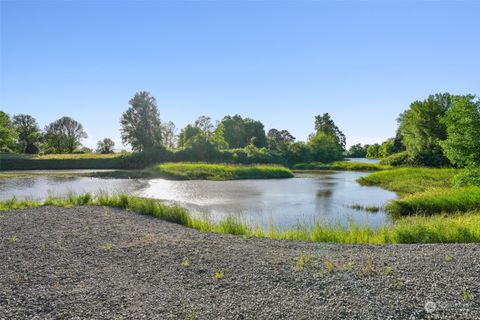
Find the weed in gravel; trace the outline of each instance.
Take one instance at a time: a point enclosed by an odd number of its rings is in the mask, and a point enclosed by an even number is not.
[[[468,301],[472,300],[472,297],[470,292],[468,291],[464,291],[463,294],[463,299],[464,301]]]
[[[19,284],[20,284],[26,281],[27,280],[27,276],[22,273],[17,273],[16,276],[16,283]]]
[[[224,278],[224,274],[223,271],[216,271],[213,276],[215,280],[222,280]]]
[[[106,216],[108,216],[110,213],[110,208],[106,206],[103,206],[104,214]]]
[[[110,243],[106,243],[103,245],[103,249],[106,251],[110,251],[112,249],[113,245],[113,244]]]
[[[393,274],[393,268],[391,266],[387,266],[384,271],[385,275],[390,276]]]
[[[404,286],[404,280],[400,278],[398,278],[396,280],[395,287],[398,291],[399,290]]]
[[[195,308],[192,308],[191,312],[185,317],[185,320],[194,320],[198,317],[196,317],[196,312]]]
[[[184,257],[182,262],[182,266],[184,269],[188,269],[190,266],[190,260],[186,257]]]
[[[12,244],[13,244],[17,242],[17,238],[16,235],[13,235],[9,237],[8,236],[7,241]]]
[[[40,245],[40,252],[44,253],[45,251],[46,253],[46,244],[43,240]]]
[[[375,270],[372,257],[368,257],[366,262],[365,263],[364,267],[362,269],[362,274],[365,276],[371,275],[375,273]]]
[[[316,264],[314,260],[314,256],[301,253],[295,260],[295,270],[298,271],[304,271],[306,268],[309,263],[312,267],[316,267]]]
[[[344,269],[350,271],[354,270],[353,269],[353,263],[351,262],[347,262],[349,263],[344,264]]]
[[[446,263],[447,262],[451,262],[453,259],[453,257],[448,255],[446,255],[444,259]]]
[[[335,269],[335,265],[333,261],[329,258],[327,256],[324,261],[324,266],[327,273],[333,273]]]

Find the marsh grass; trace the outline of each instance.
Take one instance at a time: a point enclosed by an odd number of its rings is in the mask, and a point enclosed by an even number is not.
[[[362,185],[379,186],[388,190],[401,193],[402,194],[410,194],[427,191],[427,190],[435,188],[453,188],[452,178],[461,171],[457,169],[445,169],[415,168],[411,167],[409,168],[402,168],[376,172],[364,177],[360,178],[356,181]]]
[[[364,172],[387,170],[393,167],[386,165],[382,165],[375,163],[365,163],[357,162],[341,161],[337,161],[339,162],[327,163],[316,162],[306,163],[301,163],[294,165],[294,170],[327,170],[350,171],[366,171]]]
[[[8,210],[51,205],[67,207],[82,205],[95,205],[103,207],[115,207],[142,214],[153,216],[169,222],[175,223],[206,232],[210,232],[239,235],[247,237],[259,237],[317,242],[347,243],[354,244],[413,243],[463,243],[480,242],[480,211],[458,214],[427,216],[414,216],[397,219],[392,225],[385,225],[378,228],[372,228],[367,225],[361,226],[357,225],[352,222],[349,226],[324,224],[317,222],[307,226],[299,224],[288,229],[281,230],[272,225],[265,229],[250,225],[237,216],[229,216],[218,222],[214,222],[206,216],[198,218],[192,217],[186,209],[180,207],[166,205],[155,199],[141,198],[123,194],[115,195],[100,194],[95,197],[88,193],[81,195],[72,194],[65,198],[56,198],[50,197],[41,203],[28,200],[20,201],[14,198],[0,203],[0,210]]]
[[[424,214],[429,215],[443,213],[467,212],[469,211],[480,210],[480,187],[465,187],[463,188],[437,189],[431,189],[425,192],[417,193],[391,202],[386,206],[386,210],[390,213],[396,216],[400,216],[418,214]]]
[[[289,178],[293,177],[293,173],[287,168],[277,165],[245,165],[223,164],[191,163],[166,163],[152,166],[144,170],[149,176],[166,176],[178,179],[187,180],[223,180],[246,179],[279,178]]]

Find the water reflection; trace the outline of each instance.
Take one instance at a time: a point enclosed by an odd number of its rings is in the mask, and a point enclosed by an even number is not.
[[[79,193],[90,192],[126,193],[160,199],[187,207],[196,215],[208,214],[215,219],[219,219],[229,214],[238,214],[248,221],[265,226],[272,222],[280,228],[291,226],[297,223],[312,223],[319,220],[335,223],[347,224],[351,221],[362,224],[377,226],[389,220],[384,212],[373,214],[349,208],[354,204],[365,206],[383,206],[387,201],[396,197],[394,193],[379,188],[361,186],[354,180],[367,173],[347,172],[326,172],[319,174],[301,174],[292,179],[272,180],[208,181],[172,181],[161,179],[141,180],[119,179],[106,179],[86,177],[61,177],[43,176],[9,179],[0,179],[0,199],[9,199],[14,195],[18,198],[44,199],[50,195],[64,196],[71,192]]]

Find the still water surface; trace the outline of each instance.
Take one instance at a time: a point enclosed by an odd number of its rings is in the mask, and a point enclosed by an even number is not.
[[[359,185],[355,180],[368,173],[350,172],[335,172],[329,171],[312,174],[297,174],[296,178],[272,180],[200,181],[176,181],[161,179],[138,180],[132,179],[110,179],[83,177],[66,177],[40,176],[21,178],[0,179],[0,200],[10,199],[13,195],[19,198],[44,199],[50,195],[65,196],[70,192],[79,193],[89,192],[126,193],[146,197],[156,198],[181,205],[189,209],[195,214],[209,214],[212,219],[219,219],[229,214],[237,214],[253,224],[267,226],[272,222],[278,227],[283,228],[299,223],[312,223],[318,220],[330,223],[348,224],[350,220],[360,224],[378,226],[389,221],[388,216],[382,211],[375,213],[369,213],[352,209],[351,205],[357,204],[365,206],[383,206],[387,201],[396,198],[396,194],[376,187],[367,187]]]

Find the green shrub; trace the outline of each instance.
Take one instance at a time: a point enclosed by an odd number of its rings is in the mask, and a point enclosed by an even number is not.
[[[480,167],[469,167],[464,170],[453,178],[453,182],[456,187],[475,186],[480,186]]]

